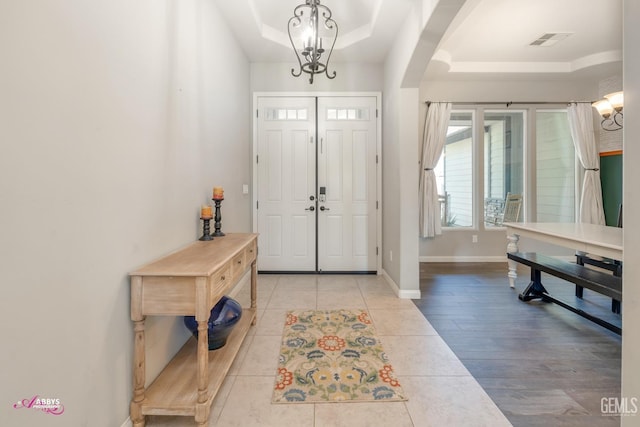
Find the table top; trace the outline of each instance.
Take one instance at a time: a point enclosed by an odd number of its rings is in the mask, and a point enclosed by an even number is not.
[[[183,248],[156,260],[130,273],[130,276],[182,276],[197,277],[210,276],[240,250],[246,246],[253,240],[257,238],[257,234],[229,233],[222,237],[216,237],[210,241],[196,241]]]
[[[606,252],[605,255],[612,252],[622,254],[623,252],[623,235],[622,228],[584,223],[542,223],[526,222],[524,223],[505,223],[504,226],[507,227],[507,233],[512,234],[519,234],[536,238],[554,243],[563,243],[570,245],[576,249],[590,251],[596,248]]]

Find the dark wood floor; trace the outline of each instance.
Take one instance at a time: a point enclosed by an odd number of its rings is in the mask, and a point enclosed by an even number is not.
[[[620,426],[620,417],[602,415],[601,398],[620,397],[621,381],[621,337],[557,305],[536,301],[525,303],[516,298],[528,282],[529,272],[524,268],[520,269],[516,291],[508,287],[506,263],[474,264],[422,263],[420,267],[420,284],[422,299],[413,301],[513,425],[517,427],[534,426]],[[621,327],[621,316],[610,312],[610,299],[585,289],[584,300],[575,299],[573,285],[543,274],[543,282],[549,293]]]

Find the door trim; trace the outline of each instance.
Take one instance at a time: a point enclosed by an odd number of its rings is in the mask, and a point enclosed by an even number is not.
[[[252,170],[252,184],[251,189],[252,211],[252,231],[257,233],[258,225],[257,199],[258,173],[257,167],[258,137],[258,121],[256,116],[258,108],[258,98],[263,97],[375,97],[377,114],[376,127],[377,136],[376,147],[377,154],[376,173],[376,198],[378,202],[377,208],[376,241],[377,252],[376,257],[377,274],[381,274],[382,270],[382,208],[383,204],[382,193],[382,140],[382,92],[254,92],[251,114],[252,126],[252,150],[251,154]]]

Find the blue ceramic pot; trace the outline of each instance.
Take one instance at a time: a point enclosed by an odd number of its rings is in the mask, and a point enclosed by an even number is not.
[[[208,344],[209,350],[214,350],[224,346],[229,335],[234,327],[240,319],[242,314],[242,307],[237,301],[224,295],[217,304],[212,308],[208,324]],[[194,316],[184,316],[184,324],[192,333],[194,337],[198,338],[197,323]]]

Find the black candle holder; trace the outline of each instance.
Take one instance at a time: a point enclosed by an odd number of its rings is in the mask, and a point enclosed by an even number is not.
[[[210,224],[211,218],[207,218],[201,217],[201,220],[203,220],[203,234],[204,235],[199,238],[200,241],[209,241],[213,240],[213,236],[210,233]]]
[[[225,234],[219,230],[221,230],[221,202],[225,199],[213,199],[213,200],[215,204],[215,224],[214,222],[215,231],[213,234],[213,236],[217,237],[221,236],[225,236]]]

